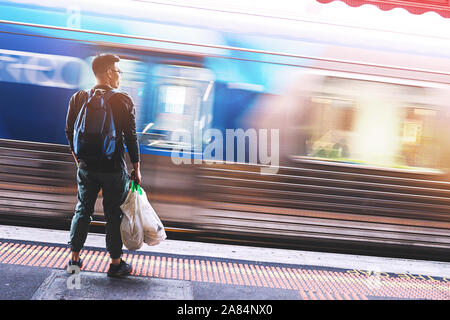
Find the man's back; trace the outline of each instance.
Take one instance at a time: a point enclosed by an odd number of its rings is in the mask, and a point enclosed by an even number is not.
[[[116,131],[116,149],[111,160],[101,159],[97,160],[78,158],[80,167],[92,170],[105,172],[120,171],[126,168],[124,150],[124,141],[126,144],[131,162],[139,162],[139,152],[137,140],[135,120],[135,109],[131,98],[125,93],[118,92],[111,95],[109,102],[111,107]],[[73,135],[74,125],[77,117],[83,105],[89,99],[89,91],[81,90],[73,95],[69,103],[69,107],[66,120],[66,135],[70,145],[71,150],[74,151]],[[101,90],[108,91],[112,89],[104,85],[97,85],[92,90]]]

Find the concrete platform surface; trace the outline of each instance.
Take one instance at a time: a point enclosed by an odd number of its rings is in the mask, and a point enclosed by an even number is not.
[[[82,272],[78,274],[68,275],[65,270],[53,270],[32,296],[31,300],[193,300],[192,284],[188,281],[137,277],[130,276],[125,278],[113,278],[107,277],[104,273],[86,272]]]

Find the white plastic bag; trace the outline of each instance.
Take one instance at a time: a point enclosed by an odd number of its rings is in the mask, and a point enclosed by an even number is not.
[[[123,244],[130,250],[136,250],[142,247],[144,239],[144,233],[142,223],[139,214],[137,214],[137,194],[131,187],[124,202],[121,207],[123,214],[120,227],[121,235]]]
[[[148,200],[145,192],[139,185],[135,185],[132,181],[132,185],[125,201],[122,205],[121,208],[124,214],[121,225],[122,241],[129,250],[135,250],[140,248],[143,242],[150,246],[157,245],[167,238],[164,227],[162,223],[154,210]]]
[[[137,200],[137,211],[140,216],[144,234],[144,241],[147,245],[152,246],[157,245],[166,239],[166,235],[164,227],[161,221],[151,205],[148,200],[146,193],[141,189],[142,191],[136,194]]]

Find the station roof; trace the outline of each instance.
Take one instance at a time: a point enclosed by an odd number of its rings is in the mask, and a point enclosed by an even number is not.
[[[397,8],[402,8],[413,14],[422,14],[430,11],[435,12],[442,16],[446,18],[450,18],[450,0],[317,0],[318,2],[323,3],[329,3],[335,1],[340,1],[344,2],[348,5],[354,7],[358,7],[364,5],[372,5],[376,6],[380,9],[386,11],[391,10]]]

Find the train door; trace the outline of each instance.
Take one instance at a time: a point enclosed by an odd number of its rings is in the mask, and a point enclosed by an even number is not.
[[[202,141],[203,132],[208,128],[212,118],[212,109],[214,78],[210,70],[198,66],[194,67],[176,64],[157,64],[150,70],[149,95],[146,106],[139,114],[137,128],[140,146],[142,163],[142,173],[144,177],[144,187],[147,182],[151,188],[150,201],[164,222],[174,225],[186,224],[192,223],[190,209],[195,196],[194,179],[194,156],[201,159]],[[179,155],[185,157],[183,162],[178,162],[173,154],[175,149],[184,150]]]

